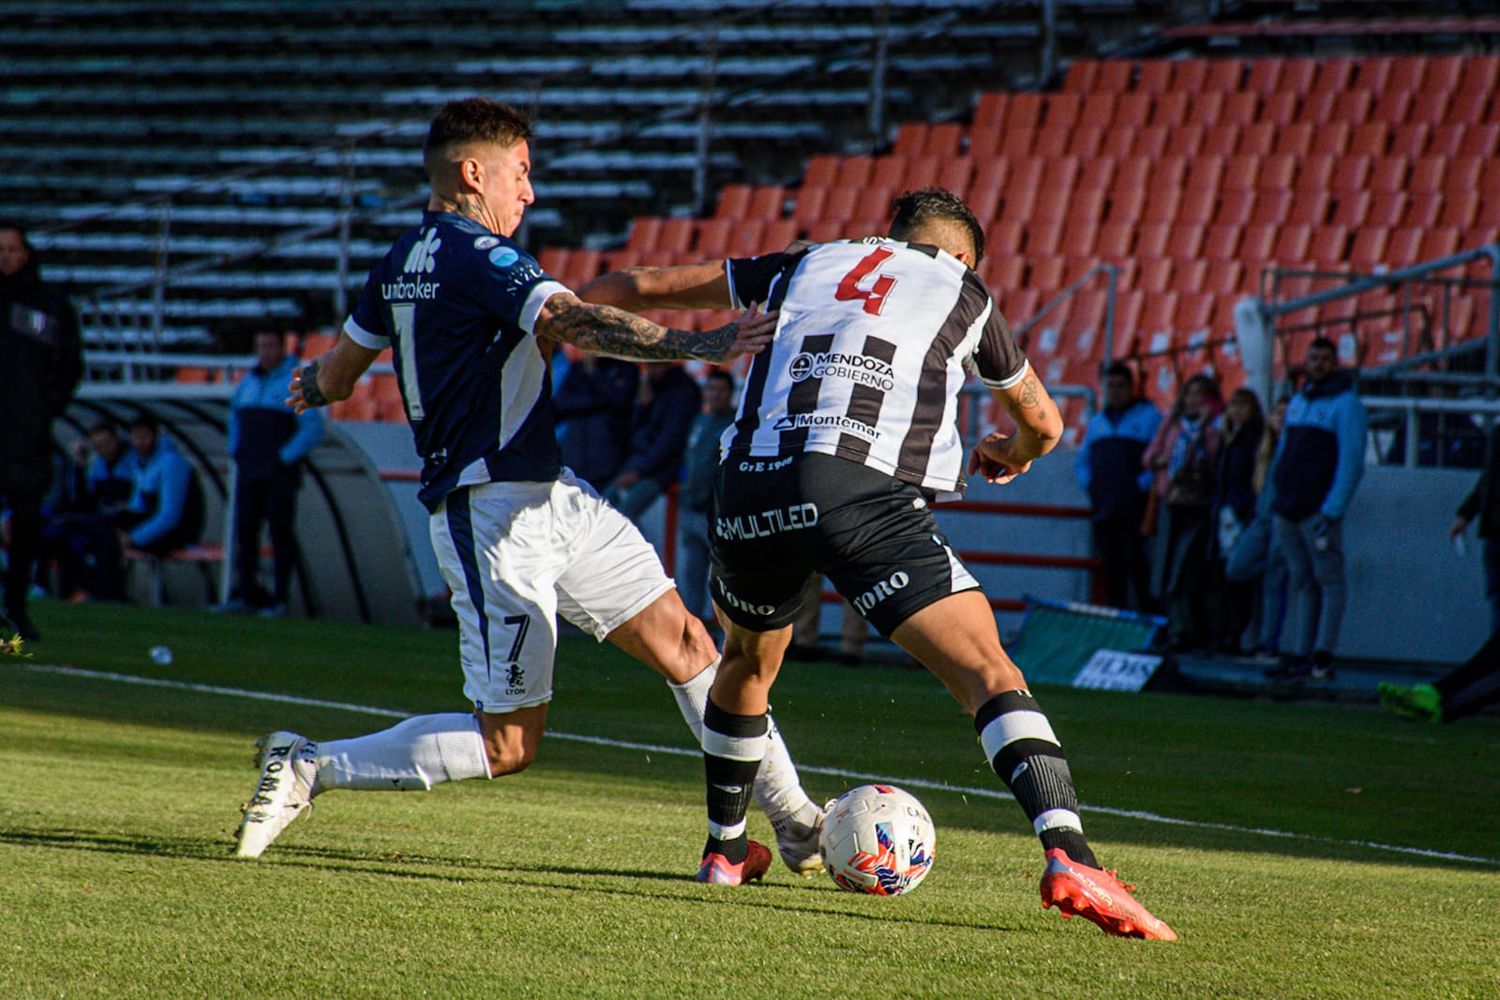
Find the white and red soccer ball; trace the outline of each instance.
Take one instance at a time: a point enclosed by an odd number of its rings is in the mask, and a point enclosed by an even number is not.
[[[899,895],[915,890],[930,870],[935,852],[935,828],[924,806],[913,796],[895,786],[872,784],[856,787],[829,803],[820,835],[820,846],[829,875],[844,890],[887,896]]]

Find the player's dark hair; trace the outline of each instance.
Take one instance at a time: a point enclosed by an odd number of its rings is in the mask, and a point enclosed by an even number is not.
[[[479,142],[497,144],[507,148],[531,137],[531,127],[528,115],[510,105],[484,97],[472,97],[446,103],[431,123],[423,148],[424,165],[431,180],[448,150],[454,146]]]
[[[9,230],[15,231],[19,234],[23,244],[29,252],[34,249],[29,240],[25,227],[19,222],[8,218],[0,217],[0,231]]]
[[[111,420],[103,419],[95,422],[86,429],[89,434],[108,432],[118,437],[119,436],[119,427]]]
[[[1110,364],[1106,369],[1104,374],[1106,379],[1116,377],[1124,378],[1128,381],[1133,389],[1135,386],[1135,373],[1128,365],[1122,362],[1117,361]]]
[[[1329,351],[1337,354],[1337,347],[1333,341],[1326,337],[1318,336],[1309,343],[1308,350],[1320,349]]]
[[[148,413],[141,413],[133,418],[130,422],[129,426],[132,431],[139,429],[146,429],[159,434],[160,426],[158,419],[154,416]]]
[[[913,234],[919,232],[928,224],[939,221],[957,223],[967,230],[973,246],[976,266],[984,255],[984,233],[982,227],[968,206],[958,196],[943,188],[934,186],[905,192],[893,199],[890,207],[891,219],[889,234],[892,239],[906,240]]]
[[[728,371],[721,369],[715,369],[708,372],[705,381],[718,379],[724,381],[731,392],[735,390],[735,381],[733,375]]]

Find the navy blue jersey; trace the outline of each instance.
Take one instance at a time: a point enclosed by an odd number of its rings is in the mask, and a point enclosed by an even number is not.
[[[533,257],[515,243],[458,214],[427,211],[420,226],[403,235],[370,274],[361,299],[343,328],[353,341],[375,351],[392,345],[401,395],[423,465],[419,498],[433,511],[455,487],[497,481],[550,481],[560,475],[561,461],[555,435],[547,357],[531,332],[546,298],[567,288],[543,272]]]

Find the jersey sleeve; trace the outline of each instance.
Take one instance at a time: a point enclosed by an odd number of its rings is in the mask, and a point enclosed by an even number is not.
[[[992,301],[983,325],[972,361],[973,370],[988,388],[1000,390],[1007,389],[1021,381],[1030,369],[1028,360],[1015,341],[1007,322]]]
[[[753,303],[763,303],[767,300],[773,279],[785,266],[789,257],[784,251],[755,257],[728,259],[726,264],[731,306],[736,309],[747,309]]]
[[[356,307],[344,323],[343,331],[358,345],[370,350],[381,351],[390,346],[390,338],[386,325],[386,312],[376,279],[372,276],[367,282]]]
[[[503,322],[517,326],[527,334],[532,334],[538,316],[546,301],[554,294],[570,291],[566,285],[546,273],[533,256],[509,242],[475,253],[481,275],[480,284],[485,306]]]

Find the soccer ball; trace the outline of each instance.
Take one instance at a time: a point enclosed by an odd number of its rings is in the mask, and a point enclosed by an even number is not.
[[[820,847],[827,870],[835,882],[845,890],[887,896],[901,895],[915,889],[931,869],[935,848],[935,828],[925,808],[914,796],[894,786],[873,784],[856,787],[828,804],[820,836]]]

